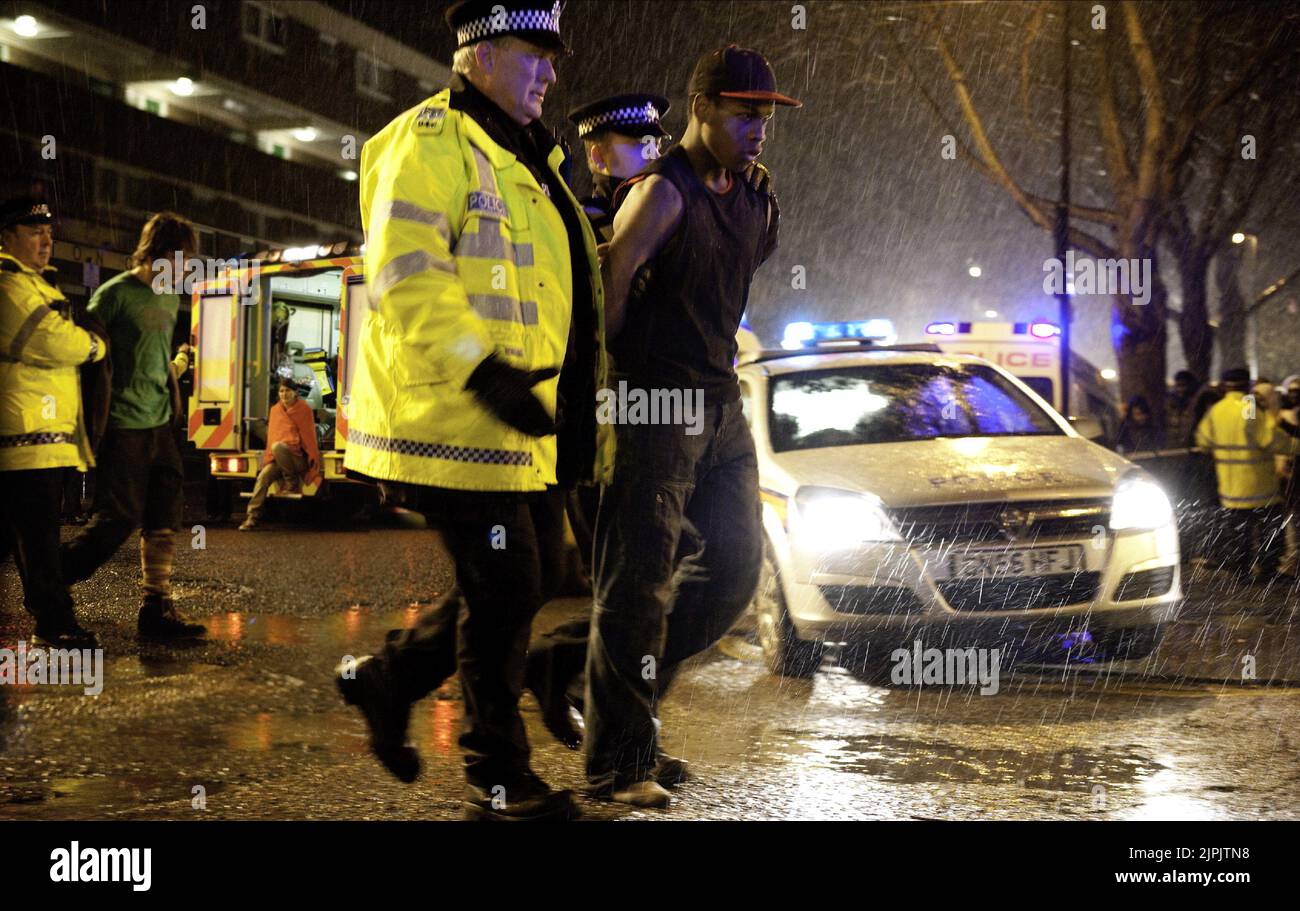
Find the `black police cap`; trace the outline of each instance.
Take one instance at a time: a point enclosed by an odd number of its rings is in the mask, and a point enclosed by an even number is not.
[[[512,35],[539,46],[566,52],[570,51],[560,37],[560,17],[565,5],[565,0],[474,0],[462,0],[448,9],[445,18],[455,37],[459,49],[481,41]]]
[[[569,114],[567,118],[577,126],[579,138],[590,139],[607,131],[638,138],[648,135],[669,139],[673,137],[662,127],[660,120],[670,107],[669,101],[661,96],[648,93],[624,93],[594,101],[574,109]]]
[[[0,204],[0,228],[6,228],[16,225],[40,225],[53,223],[54,218],[47,204],[41,200],[28,196],[13,197]]]

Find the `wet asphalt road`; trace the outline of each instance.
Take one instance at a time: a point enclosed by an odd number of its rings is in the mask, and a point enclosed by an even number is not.
[[[1266,617],[1278,604],[1295,604],[1295,591],[1266,590],[1205,577],[1188,581],[1193,595],[1180,622],[1149,662],[1075,670],[1028,668],[1004,672],[1000,693],[987,697],[970,688],[889,688],[860,682],[830,661],[810,682],[769,676],[747,623],[681,675],[663,711],[664,748],[690,761],[697,779],[681,787],[669,811],[634,811],[583,799],[587,819],[1219,819],[1300,818],[1300,616],[1289,624]],[[450,565],[432,531],[398,527],[319,530],[284,526],[253,534],[209,527],[204,551],[181,547],[175,573],[179,608],[209,624],[209,642],[189,648],[139,645],[133,636],[139,561],[134,541],[76,593],[84,623],[99,632],[108,664],[103,694],[90,698],[74,687],[0,686],[0,819],[459,819],[459,732],[462,704],[454,681],[415,707],[411,733],[426,763],[422,778],[409,787],[390,778],[367,752],[364,723],[335,693],[330,671],[345,654],[364,655],[451,583]],[[553,742],[540,723],[536,703],[526,694],[523,707],[537,772],[557,787],[581,785],[580,756]],[[11,563],[0,568],[0,647],[11,647],[31,632]],[[565,599],[546,606],[534,631],[586,613],[582,599]],[[1240,681],[1241,656],[1256,657],[1257,680]],[[207,805],[194,808],[199,786]]]

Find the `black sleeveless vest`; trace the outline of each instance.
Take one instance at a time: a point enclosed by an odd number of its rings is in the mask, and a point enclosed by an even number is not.
[[[740,397],[734,366],[737,347],[735,337],[746,306],[752,277],[762,261],[767,237],[768,198],[733,173],[730,191],[717,194],[703,185],[680,146],[675,146],[638,176],[620,186],[615,198],[615,211],[633,184],[654,173],[670,181],[683,198],[683,213],[677,229],[650,263],[645,292],[629,298],[624,329],[608,346],[618,375],[634,388],[703,389],[706,403],[733,401]]]

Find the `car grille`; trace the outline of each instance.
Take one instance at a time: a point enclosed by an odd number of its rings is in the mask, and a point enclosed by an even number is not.
[[[1094,571],[1066,574],[1007,578],[992,580],[969,579],[946,581],[939,584],[939,591],[952,607],[959,611],[994,611],[1047,609],[1088,602],[1096,598],[1101,573]]]
[[[1114,601],[1129,601],[1161,596],[1167,594],[1172,587],[1174,578],[1174,567],[1170,566],[1126,574],[1115,588]]]
[[[1040,540],[1089,537],[1095,534],[1097,527],[1108,528],[1110,504],[1107,499],[1076,499],[1051,501],[1009,501],[898,508],[889,510],[890,516],[902,537],[914,546],[932,547],[993,542],[1013,542],[1017,544],[1033,544]]]
[[[915,613],[924,610],[921,601],[911,589],[898,586],[865,586],[821,585],[818,590],[836,613],[860,615],[867,614],[890,615]]]

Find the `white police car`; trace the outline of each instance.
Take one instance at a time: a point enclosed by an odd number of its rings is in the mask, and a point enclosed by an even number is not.
[[[859,340],[866,324],[822,324],[800,332],[801,349],[748,354],[736,368],[758,455],[767,557],[754,605],[762,648],[771,671],[807,677],[819,666],[825,645],[839,642],[862,668],[880,667],[892,650],[918,639],[1007,648],[1022,655],[1100,660],[1141,658],[1154,648],[1181,601],[1178,534],[1170,501],[1155,482],[1134,464],[1088,440],[1012,374],[976,356],[944,354],[931,345],[881,347]]]

